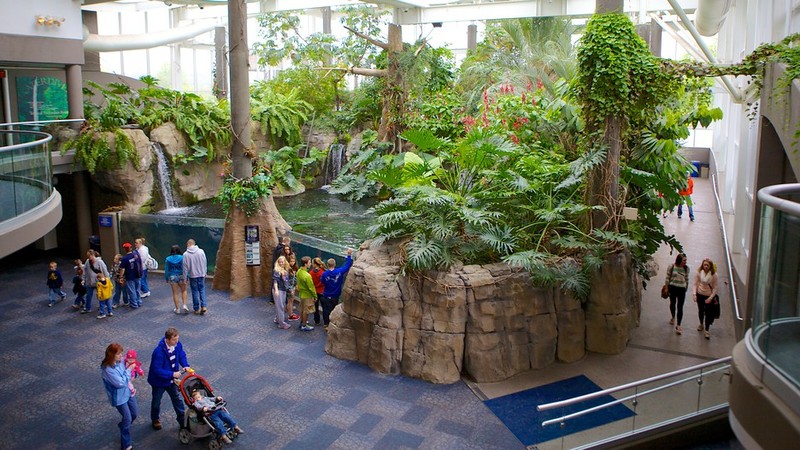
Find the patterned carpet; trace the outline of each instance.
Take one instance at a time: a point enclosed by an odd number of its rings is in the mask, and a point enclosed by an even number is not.
[[[117,309],[113,318],[98,320],[95,314],[80,315],[70,307],[74,295],[48,309],[46,284],[47,254],[18,253],[0,261],[0,405],[1,449],[119,449],[118,413],[107,401],[98,369],[106,346],[113,341],[137,350],[146,371],[152,350],[168,326],[178,327],[190,363],[228,402],[229,411],[245,431],[231,447],[246,449],[369,449],[423,448],[428,449],[511,449],[524,447],[487,407],[462,383],[442,387],[413,379],[378,375],[363,365],[336,359],[324,354],[325,331],[277,330],[272,323],[272,306],[260,299],[228,300],[226,293],[209,291],[209,312],[206,316],[174,315],[170,289],[159,273],[149,277],[152,293],[140,310]],[[137,382],[140,415],[132,430],[134,449],[207,449],[207,438],[184,446],[178,441],[178,426],[166,395],[162,403],[162,431],[153,431],[149,419],[151,393],[145,379]],[[57,257],[66,281],[73,277],[71,258]]]

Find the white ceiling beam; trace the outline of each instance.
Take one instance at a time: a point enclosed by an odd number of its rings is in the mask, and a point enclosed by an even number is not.
[[[551,16],[569,16],[588,17],[595,12],[596,0],[509,0],[511,1],[485,3],[433,4],[427,8],[405,7],[395,7],[394,22],[400,25],[407,25],[427,23],[472,21]],[[672,10],[668,0],[634,0],[624,2],[624,13],[638,13],[656,11]],[[698,0],[683,0],[684,10],[693,10],[696,6]],[[376,3],[397,3],[391,2],[377,1]]]

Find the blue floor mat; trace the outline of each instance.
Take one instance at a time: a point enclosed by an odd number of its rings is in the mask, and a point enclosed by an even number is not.
[[[557,424],[542,427],[541,422],[615,400],[612,396],[608,395],[570,407],[541,412],[536,409],[538,405],[571,398],[602,390],[586,376],[582,375],[486,401],[486,405],[524,445],[529,446],[552,440],[570,434],[582,431],[633,416],[634,414],[629,408],[621,404],[600,410],[569,421],[563,429]]]

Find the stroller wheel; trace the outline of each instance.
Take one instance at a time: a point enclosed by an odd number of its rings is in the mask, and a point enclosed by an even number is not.
[[[191,434],[188,429],[189,428],[181,428],[179,432],[179,439],[182,444],[187,445],[191,442],[192,438]]]
[[[221,449],[222,445],[221,444],[217,439],[212,437],[209,442],[209,450],[217,450]]]
[[[229,439],[233,440],[239,435],[232,429],[228,429],[227,433],[226,434]]]

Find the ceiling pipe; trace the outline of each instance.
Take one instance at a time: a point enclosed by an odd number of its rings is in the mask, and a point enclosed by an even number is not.
[[[184,41],[202,34],[213,31],[219,24],[206,22],[160,32],[155,32],[144,34],[114,35],[106,35],[88,34],[87,28],[84,28],[84,50],[92,52],[105,52],[146,49]]]
[[[692,36],[707,59],[712,64],[719,64],[713,52],[709,49],[704,40],[690,20],[683,9],[680,5],[677,0],[667,0],[680,19],[684,26]],[[719,77],[732,97],[734,102],[738,104],[744,103],[745,99],[740,90],[732,82],[728,76]]]
[[[695,23],[697,31],[702,35],[708,37],[716,35],[719,31],[726,18],[731,6],[732,0],[699,0],[697,6],[695,13]]]

